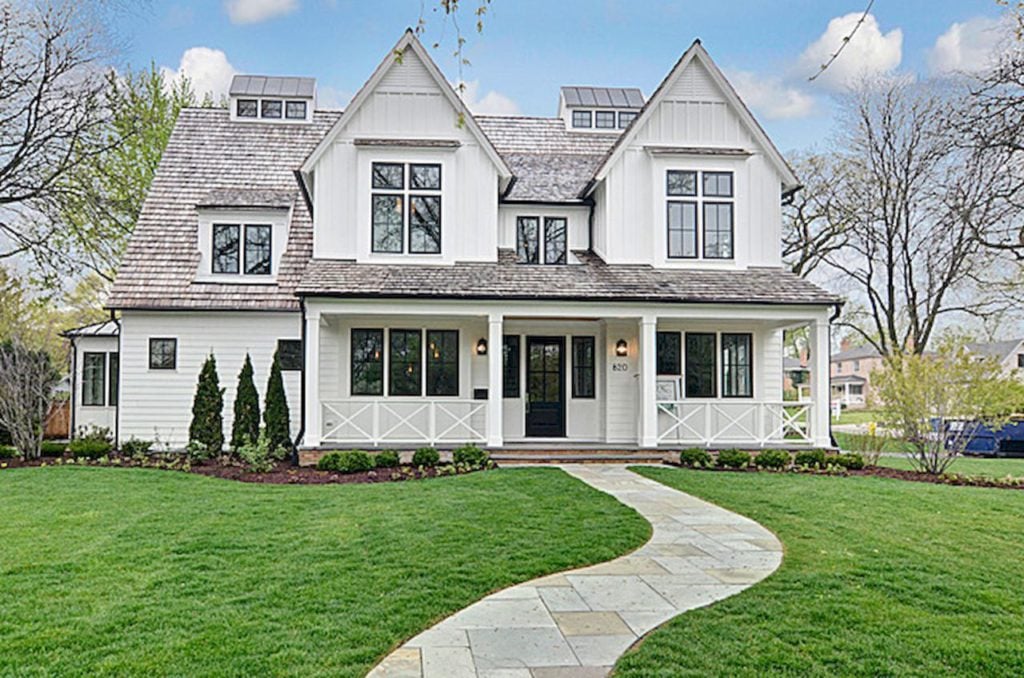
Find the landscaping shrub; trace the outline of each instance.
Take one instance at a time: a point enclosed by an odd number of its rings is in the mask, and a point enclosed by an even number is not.
[[[290,418],[286,394],[284,388],[282,373],[280,368],[278,352],[275,352],[268,379],[264,412],[264,421],[270,447],[271,454],[277,458],[283,459],[292,448],[292,441],[290,437]]]
[[[680,452],[679,463],[684,466],[693,467],[709,467],[712,463],[711,455],[706,450],[698,448],[685,449]]]
[[[463,464],[473,468],[482,468],[487,465],[490,458],[489,453],[475,445],[467,445],[453,451],[453,462],[457,465]]]
[[[815,450],[802,450],[795,455],[794,461],[794,465],[798,467],[819,468],[824,468],[826,465],[826,456],[823,450],[817,449]]]
[[[768,449],[759,453],[754,459],[755,466],[764,469],[784,469],[788,467],[792,460],[790,454],[784,450],[776,449]]]
[[[18,450],[12,446],[8,445],[0,445],[0,459],[12,459],[18,456]]]
[[[102,438],[94,437],[80,437],[71,441],[68,446],[68,450],[74,458],[82,457],[90,459],[97,459],[101,457],[106,456],[112,451],[113,446],[110,441]]]
[[[374,458],[376,468],[392,468],[400,466],[400,456],[398,452],[393,450],[384,450],[376,455]]]
[[[233,416],[231,442],[231,449],[237,452],[243,445],[257,441],[260,434],[260,420],[259,397],[253,378],[253,368],[248,352],[238,377],[238,383],[233,408]]]
[[[429,447],[424,447],[415,451],[412,460],[413,466],[434,467],[440,462],[440,454],[435,448]]]
[[[270,472],[273,468],[273,462],[270,455],[269,440],[265,431],[260,431],[255,441],[247,439],[236,451],[236,455],[246,466],[249,471],[257,473]]]
[[[128,440],[121,443],[120,450],[122,455],[130,457],[141,457],[148,454],[154,442],[136,438],[133,436]]]
[[[866,467],[865,459],[859,454],[853,453],[842,453],[828,458],[828,461],[849,470],[860,470]]]
[[[41,445],[41,455],[45,457],[61,457],[67,450],[68,443],[61,441],[43,441]]]
[[[722,467],[739,469],[749,466],[751,459],[751,455],[747,452],[735,449],[729,449],[718,452],[717,461],[718,466]]]
[[[224,446],[223,421],[223,390],[219,385],[219,378],[217,373],[215,357],[211,354],[204,363],[199,376],[192,411],[192,419],[189,430],[189,447],[190,455],[203,456],[212,456],[220,454]]]
[[[317,467],[321,470],[333,471],[343,473],[353,473],[370,471],[374,469],[374,460],[367,452],[356,450],[350,451],[336,451],[327,453],[319,460]]]

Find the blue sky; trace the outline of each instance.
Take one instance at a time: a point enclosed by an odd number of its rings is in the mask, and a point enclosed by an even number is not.
[[[824,144],[832,126],[831,96],[861,72],[911,72],[920,77],[979,67],[997,42],[994,26],[1001,10],[994,0],[876,0],[869,18],[826,76],[811,84],[806,79],[840,42],[867,0],[840,2],[812,0],[646,1],[493,0],[482,34],[475,34],[469,13],[476,0],[463,0],[467,58],[473,63],[462,71],[471,107],[481,112],[551,116],[555,113],[560,84],[637,86],[649,95],[693,39],[699,37],[783,151]],[[315,76],[323,103],[339,107],[358,89],[408,25],[414,25],[426,6],[424,43],[443,42],[432,54],[451,81],[457,79],[453,28],[430,10],[436,0],[204,0],[154,1],[120,15],[116,32],[127,46],[123,60],[136,68],[152,61],[172,73],[186,71],[201,88],[222,91],[233,72]]]

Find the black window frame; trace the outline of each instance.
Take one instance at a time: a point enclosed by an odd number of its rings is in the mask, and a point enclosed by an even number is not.
[[[752,333],[734,332],[722,332],[719,337],[721,372],[721,389],[723,398],[753,398],[754,386],[754,374],[753,337]],[[740,339],[744,340],[746,350],[747,360],[745,364],[734,361],[727,361],[727,338],[731,340]],[[747,373],[746,386],[747,392],[732,392],[733,382],[727,378],[727,372],[730,368],[735,369],[744,369]]]
[[[1024,353],[1018,353],[1017,356],[1017,367],[1020,368],[1024,368]]]
[[[238,275],[242,269],[241,255],[242,243],[242,229],[240,224],[216,222],[212,224],[211,231],[211,247],[210,254],[211,264],[210,266],[211,274],[220,275]],[[232,230],[235,232],[234,255],[234,270],[218,270],[218,263],[221,259],[218,253],[218,233],[224,231]]]
[[[701,246],[703,259],[712,260],[731,260],[735,258],[735,229],[734,225],[735,217],[735,207],[733,202],[704,200],[701,204],[700,212],[702,241]],[[723,233],[728,233],[728,253],[721,255],[708,253],[709,241],[708,208],[715,208],[728,207],[728,230],[723,230],[717,223],[717,216],[715,232],[717,241]]]
[[[304,120],[307,118],[308,110],[308,102],[303,100],[287,100],[284,105],[285,112],[284,110],[285,119],[292,120]],[[292,112],[293,107],[297,108],[301,106],[301,115],[293,115]]]
[[[349,363],[350,369],[350,396],[382,396],[384,392],[384,385],[386,380],[385,367],[385,331],[380,328],[351,328],[350,333],[350,342],[349,349],[350,359]],[[355,375],[364,371],[364,367],[377,365],[379,387],[374,389],[356,391]],[[363,336],[367,338],[376,337],[377,357],[370,355],[368,359],[361,356],[357,359],[357,335]]]
[[[683,368],[683,353],[682,334],[678,331],[657,331],[656,336],[656,373],[660,376],[681,376]],[[668,355],[665,351],[670,347],[666,344],[675,344],[671,347],[674,351],[674,357]]]
[[[445,329],[441,330],[433,329],[426,329],[425,334],[425,368],[424,372],[425,382],[425,394],[429,397],[458,397],[460,393],[460,350],[460,330]],[[435,357],[431,350],[431,343],[442,337],[446,341],[450,341],[454,349],[454,355],[449,359],[444,359],[443,355]],[[453,369],[454,374],[447,391],[436,388],[435,378],[437,367]]]
[[[571,126],[575,129],[593,129],[593,115],[591,110],[573,110],[571,117]],[[578,119],[582,121],[585,116],[586,124],[578,124]]]
[[[443,163],[371,161],[371,197],[370,202],[371,252],[379,254],[441,255],[443,248]],[[378,247],[377,231],[378,225],[393,229],[398,225],[377,220],[375,207],[379,198],[398,200],[398,209],[393,213],[400,213],[400,233],[395,248],[389,249]],[[436,186],[414,186],[415,171],[421,168],[436,169]],[[377,171],[378,167],[401,168],[400,186],[393,182],[383,183],[377,181],[381,176]],[[436,221],[424,221],[413,224],[417,217],[430,213],[416,208],[415,204],[428,204],[436,204]],[[421,238],[429,246],[415,245],[415,235],[422,232],[434,237]],[[389,232],[389,238],[394,237],[396,233]]]
[[[520,335],[503,335],[502,348],[503,352],[502,379],[503,398],[521,398],[521,342]]]
[[[102,407],[106,405],[106,391],[107,353],[90,351],[82,353],[82,407]],[[98,381],[98,385],[94,382]]]
[[[666,255],[668,259],[734,260],[736,255],[735,228],[736,209],[735,204],[735,173],[731,171],[703,171],[675,168],[666,170],[665,181],[666,205],[665,219]],[[681,245],[692,232],[682,226],[684,213],[680,211],[680,228],[672,228],[673,210],[692,210],[694,226],[692,233],[694,251],[692,255],[687,255],[685,245],[676,253],[673,248],[672,235],[678,231],[681,235]],[[692,192],[672,188],[672,177],[677,174],[686,174],[694,177]],[[717,189],[722,177],[728,177],[728,192]],[[714,235],[715,250],[709,249],[709,233]],[[709,227],[709,214],[714,211],[714,230]],[[720,217],[723,213],[727,215],[727,228],[722,225]],[[708,191],[708,179],[715,179],[713,190]],[[690,200],[678,200],[681,196]]]
[[[701,193],[703,197],[720,198],[734,198],[735,185],[734,184],[735,180],[733,171],[701,171]],[[709,192],[707,181],[710,178],[716,179],[716,181],[727,176],[729,189],[727,193],[719,193],[716,188],[715,192]]]
[[[712,332],[685,332],[684,337],[684,390],[686,398],[716,398],[718,391],[717,383],[718,375],[717,357],[718,353],[717,334]],[[710,363],[705,362],[697,363],[697,357],[692,353],[690,339],[710,340],[711,344],[709,353],[710,357]],[[697,391],[697,384],[695,380],[699,378],[704,378],[710,386],[710,392],[702,391]]]
[[[244,275],[249,276],[268,276],[272,275],[273,263],[273,228],[271,224],[262,224],[258,223],[252,224],[248,223],[244,225],[244,238],[242,246],[243,254],[243,267]],[[255,271],[251,270],[252,265],[250,261],[250,231],[265,231],[267,235],[267,240],[265,244],[267,254],[265,263],[266,267],[265,271]]]
[[[596,337],[588,335],[572,336],[572,397],[580,399],[596,399]],[[589,359],[585,355],[581,358],[580,353],[581,347],[585,353],[589,347]]]
[[[568,261],[568,250],[569,246],[568,237],[568,217],[546,216],[543,219],[544,224],[543,237],[543,254],[544,264],[549,265],[565,265]],[[552,239],[550,226],[554,222],[561,222],[562,226],[562,248],[561,255],[556,261],[551,261],[549,257],[549,246]]]
[[[241,98],[236,100],[236,106],[235,113],[237,118],[256,119],[259,117],[259,110],[260,108],[258,99],[246,98]],[[242,112],[243,103],[247,108],[250,104],[252,106],[252,110],[251,114]]]
[[[638,116],[640,112],[634,111],[620,111],[618,114],[618,129],[626,129]]]
[[[423,397],[423,334],[421,329],[389,328],[387,335],[387,349],[388,353],[387,370],[387,391],[389,396],[396,397]],[[404,359],[396,360],[396,352],[397,342],[401,339],[406,345],[402,350],[409,354],[408,341],[414,338],[416,342],[415,356],[407,355]],[[408,380],[408,384],[415,384],[415,388],[404,391],[397,390],[397,386],[406,378],[396,379],[396,369],[410,369]]]
[[[277,339],[276,354],[278,360],[278,364],[281,371],[303,371],[304,367],[304,351],[302,339]]]
[[[542,227],[542,222],[540,216],[529,216],[525,215],[516,217],[516,251],[517,263],[524,264],[540,264],[541,253]],[[525,222],[532,222],[534,229],[533,238],[529,239],[524,238],[524,226]],[[532,252],[524,252],[523,244],[532,245]]]
[[[599,110],[594,112],[594,129],[616,129],[617,121],[617,116],[615,111]],[[599,121],[603,118],[607,121],[607,120],[610,115],[610,124],[601,125]]]
[[[107,402],[108,406],[117,406],[119,403],[119,371],[120,367],[119,352],[109,352],[107,355]]]
[[[699,242],[699,203],[694,200],[666,200],[666,238],[667,258],[672,259],[698,259],[700,255]],[[674,229],[672,223],[672,212],[675,207],[681,208],[680,228]],[[681,235],[681,253],[674,253],[672,235],[677,230]],[[688,208],[692,210],[693,230],[688,230],[685,225],[685,212]],[[687,254],[685,245],[687,233],[692,235],[693,245],[692,254]]]
[[[178,342],[177,338],[169,337],[151,337],[149,340],[148,363],[150,370],[176,370],[177,366],[177,354]],[[154,354],[154,350],[157,346],[170,344],[171,350],[169,351],[170,359],[169,365],[155,362],[154,358],[159,357]],[[162,357],[166,357],[169,353],[163,350]]]
[[[284,101],[281,99],[260,99],[260,119],[282,119],[284,114]],[[277,114],[268,113],[268,108],[276,104],[277,106]]]
[[[666,195],[674,198],[679,197],[697,198],[700,184],[700,179],[699,172],[695,170],[673,169],[666,170],[665,185]],[[678,192],[673,190],[671,179],[673,175],[691,175],[693,180],[693,188],[692,192]]]

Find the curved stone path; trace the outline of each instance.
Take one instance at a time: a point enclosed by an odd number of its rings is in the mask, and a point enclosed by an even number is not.
[[[446,619],[402,645],[370,672],[370,678],[585,678],[607,675],[616,661],[638,638],[676,615],[733,595],[768,576],[782,563],[782,546],[774,535],[754,521],[628,471],[624,466],[598,465],[564,465],[563,470],[635,509],[653,525],[653,537],[641,549],[615,560],[526,582],[490,595]]]

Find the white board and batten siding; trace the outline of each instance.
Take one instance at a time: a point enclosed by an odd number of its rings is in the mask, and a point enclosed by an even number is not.
[[[543,222],[545,217],[560,217],[566,219],[567,231],[567,247],[569,251],[589,249],[589,206],[562,206],[531,204],[502,204],[498,211],[498,223],[499,227],[498,246],[505,249],[517,249],[517,222],[519,217],[537,217]]]
[[[193,398],[202,364],[211,353],[216,357],[220,385],[224,390],[224,417],[225,439],[229,440],[237,381],[246,353],[250,355],[254,370],[254,380],[259,393],[262,413],[270,367],[279,339],[301,340],[301,319],[299,313],[277,312],[149,312],[125,311],[121,319],[121,392],[130,396],[121,400],[119,434],[122,441],[134,437],[147,440],[158,440],[161,448],[181,449],[187,444]],[[150,370],[149,365],[149,338],[177,338],[176,368],[172,370]],[[301,372],[285,370],[283,377],[291,421],[291,435],[296,436],[300,425]]]
[[[457,261],[493,261],[497,244],[498,170],[414,52],[410,50],[390,68],[363,105],[342,121],[340,133],[316,164],[313,196],[315,220],[314,257],[322,258],[351,259],[381,263],[451,264]],[[371,164],[375,162],[428,163],[441,165],[442,184],[441,205],[441,254],[384,254],[371,252]],[[452,147],[358,145],[358,140],[452,140],[459,145]]]

